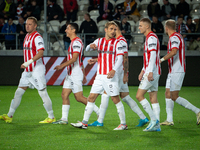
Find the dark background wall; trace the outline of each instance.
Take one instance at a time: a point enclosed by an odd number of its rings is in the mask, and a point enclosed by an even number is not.
[[[19,68],[23,62],[23,57],[21,56],[0,56],[0,63],[1,67],[0,72],[0,85],[18,85],[19,80],[23,71],[24,70]],[[187,56],[186,59],[186,73],[183,85],[186,86],[200,86],[200,66],[199,68],[200,60],[200,56]],[[141,56],[132,56],[130,57],[129,58],[129,85],[133,85],[137,86],[139,85],[138,76],[142,68],[143,64],[143,57]],[[160,78],[159,83],[160,86],[164,86],[166,81],[168,70],[167,60],[166,62],[163,62],[161,66],[162,70],[162,73]]]

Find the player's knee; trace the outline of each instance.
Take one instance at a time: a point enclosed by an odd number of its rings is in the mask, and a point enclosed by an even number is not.
[[[87,99],[88,102],[95,102],[95,97],[90,95]]]

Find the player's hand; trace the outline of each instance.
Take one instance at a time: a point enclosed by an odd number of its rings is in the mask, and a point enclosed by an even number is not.
[[[111,70],[108,74],[107,77],[108,79],[113,78],[115,74],[115,70]]]
[[[86,76],[84,76],[82,83],[83,84],[85,84],[87,81]]]
[[[90,48],[95,50],[96,48],[97,50],[97,46],[94,44],[90,44]]]
[[[153,81],[154,80],[153,76],[153,72],[150,72],[148,75],[148,81]]]
[[[123,80],[123,82],[124,84],[128,82],[128,75],[126,75],[128,74],[124,75]]]
[[[143,77],[143,73],[144,75],[143,71],[139,74],[138,79],[140,81],[141,81]]]
[[[89,65],[91,65],[95,63],[96,63],[96,59],[89,59],[88,62]]]
[[[27,68],[22,64],[20,68],[23,69]]]
[[[57,71],[62,69],[63,67],[60,65],[57,66],[53,69],[56,70],[57,70]]]

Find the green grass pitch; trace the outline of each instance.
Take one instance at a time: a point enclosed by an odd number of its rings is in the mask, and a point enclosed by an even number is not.
[[[196,126],[196,116],[193,112],[182,107],[175,103],[174,112],[174,121],[175,125],[171,127],[167,126],[161,126],[162,132],[143,132],[142,130],[146,127],[138,128],[134,127],[138,124],[138,116],[129,108],[127,104],[123,103],[125,108],[127,125],[129,129],[125,131],[114,131],[113,129],[119,125],[120,123],[116,108],[112,101],[110,100],[109,105],[104,122],[104,127],[89,127],[85,130],[72,127],[70,124],[66,125],[40,124],[38,122],[48,117],[45,110],[43,107],[42,101],[37,92],[37,90],[28,89],[23,97],[20,105],[17,109],[11,124],[7,124],[2,120],[0,120],[0,150],[14,149],[18,149],[22,150],[27,149],[42,150],[46,149],[53,150],[67,149],[78,150],[86,149],[85,150],[133,150],[137,149],[148,150],[150,149],[155,150],[159,149],[166,150],[164,149],[172,150],[170,149],[179,150],[198,150],[200,145],[200,126]],[[17,86],[0,86],[0,114],[7,113],[12,99]],[[56,119],[60,119],[61,115],[62,101],[61,94],[62,90],[62,86],[48,86],[48,92],[53,104],[53,108]],[[71,105],[69,115],[69,123],[80,121],[82,121],[85,107],[83,104],[76,102],[72,93],[70,99]],[[188,100],[197,107],[200,107],[200,87],[183,87],[180,93],[180,95]],[[161,122],[166,119],[164,87],[159,87],[158,98],[161,109]],[[138,88],[134,86],[129,87],[130,95],[134,100]],[[90,91],[91,86],[84,86],[84,96],[88,96]],[[97,115],[93,112],[88,123],[90,123],[97,120]],[[96,101],[98,107],[100,104],[100,95]],[[140,104],[136,101],[143,112],[144,112]],[[146,94],[147,99],[150,97]],[[145,115],[149,118],[146,112]]]

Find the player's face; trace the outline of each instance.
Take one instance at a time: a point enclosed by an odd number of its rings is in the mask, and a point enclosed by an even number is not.
[[[116,28],[118,28],[114,25],[110,25],[107,29],[106,27],[105,30],[107,37],[112,38],[114,37],[116,33]]]
[[[36,25],[32,19],[28,19],[27,21],[26,19],[26,31],[30,34],[34,32],[35,30],[36,32],[37,25],[37,23]]]
[[[139,27],[140,33],[144,34],[146,31],[146,24],[143,22],[139,22]]]
[[[66,36],[69,37],[72,35],[73,31],[73,28],[72,30],[71,25],[68,25],[65,31],[66,32]]]

